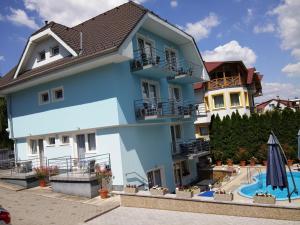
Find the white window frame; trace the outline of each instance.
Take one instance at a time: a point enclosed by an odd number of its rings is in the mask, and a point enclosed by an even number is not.
[[[241,92],[237,91],[238,92],[231,92],[229,93],[230,107],[233,108],[241,107],[242,105],[241,96]],[[236,93],[238,95],[239,105],[232,105],[232,102],[231,95],[235,95]]]
[[[225,93],[220,93],[212,95],[213,109],[216,110],[221,109],[225,109],[226,108],[225,99]],[[223,106],[219,107],[216,107],[215,99],[213,99],[217,96],[222,96],[223,98]]]
[[[96,130],[90,130],[86,131],[76,132],[72,134],[73,144],[74,142],[74,150],[75,152],[73,153],[75,157],[78,157],[78,147],[77,140],[76,136],[79,135],[84,135],[85,137],[85,153],[97,153],[97,148],[99,145],[97,138],[97,134]],[[88,138],[88,134],[90,134],[93,133],[95,134],[95,150],[89,150]],[[71,138],[71,135],[70,136]]]
[[[146,83],[148,83],[148,91],[150,90],[149,85],[151,84],[156,86],[157,88],[157,99],[160,99],[160,83],[158,81],[146,79],[141,79],[141,80],[140,84],[141,88],[142,99],[147,100],[151,99],[149,98],[144,98],[143,93],[143,85],[144,81]]]
[[[47,136],[47,147],[51,147],[56,146],[57,142],[57,139],[55,135],[49,135],[51,136]],[[50,138],[54,138],[55,142],[56,143],[52,144],[50,142]]]
[[[152,172],[153,173],[155,172],[153,171],[160,170],[161,176],[161,182],[163,187],[167,187],[166,185],[166,181],[165,170],[164,166],[158,166],[156,167],[146,171],[146,179],[149,185],[148,177],[148,173]],[[154,186],[156,185],[158,184],[154,184]],[[155,178],[154,181],[155,183]]]
[[[28,154],[26,154],[30,157],[34,157],[39,156],[40,152],[39,145],[38,141],[41,139],[43,139],[44,152],[45,150],[45,138],[43,137],[28,137],[27,140],[27,146],[28,152],[27,150]],[[37,152],[36,154],[32,154],[32,151],[30,143],[31,139],[32,140],[36,141],[37,145]]]
[[[50,103],[50,99],[51,99],[49,90],[44,90],[46,91],[42,91],[38,93],[38,99],[39,105],[43,105],[48,104]],[[48,95],[48,101],[47,102],[43,102],[42,99],[42,95],[47,93]]]
[[[179,53],[177,49],[173,47],[166,45],[164,47],[164,54],[163,52],[165,61],[167,63],[166,51],[171,51],[175,52],[176,56],[176,69],[180,68],[179,67]]]
[[[172,99],[172,95],[173,89],[178,88],[179,90],[180,96],[179,100],[182,101],[183,99],[182,87],[179,85],[169,84],[169,98]],[[173,100],[175,100],[174,97]]]
[[[46,51],[44,50],[38,52],[38,57],[37,62],[41,62],[46,60]],[[44,53],[45,56],[44,59],[41,59],[41,53]]]
[[[136,35],[136,42],[137,50],[139,50],[139,44],[138,39],[142,39],[144,41],[144,45],[145,47],[145,42],[150,42],[152,46],[152,55],[155,60],[156,56],[156,49],[155,40],[152,39],[145,35],[138,33]]]
[[[59,86],[61,87],[52,88],[51,90],[52,102],[59,102],[64,100],[64,90],[63,86]],[[56,98],[55,93],[55,92],[59,90],[62,90],[62,96],[63,94],[62,98],[58,99]]]
[[[60,137],[60,144],[63,145],[70,145],[71,143],[71,136],[67,134],[62,134]],[[63,138],[66,137],[68,137],[69,142],[63,142]]]
[[[50,57],[55,57],[53,56],[59,55],[60,51],[60,47],[61,46],[57,45],[50,48]],[[53,50],[56,48],[58,48],[58,53],[56,54],[53,53]]]

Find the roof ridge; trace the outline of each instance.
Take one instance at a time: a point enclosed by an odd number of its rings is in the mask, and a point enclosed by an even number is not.
[[[138,4],[130,0],[131,1],[122,4],[113,8],[102,13],[90,18],[91,19],[88,19],[70,28],[76,29],[74,30],[77,30],[76,27],[80,27],[78,26],[83,25],[88,22],[95,19],[97,17],[103,16],[115,10],[121,8],[119,7],[124,7],[124,6],[129,4],[134,6],[146,12],[150,11],[149,10],[141,5]]]

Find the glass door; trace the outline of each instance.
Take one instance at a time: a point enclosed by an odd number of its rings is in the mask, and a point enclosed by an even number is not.
[[[77,146],[78,156],[79,160],[82,159],[86,158],[85,157],[86,148],[85,143],[85,135],[83,134],[78,134],[80,135],[76,135]]]
[[[44,158],[44,148],[43,139],[38,139],[38,143],[39,153],[40,166],[44,166],[45,159]]]

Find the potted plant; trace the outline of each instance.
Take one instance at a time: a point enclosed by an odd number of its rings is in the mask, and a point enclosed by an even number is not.
[[[226,191],[221,189],[218,189],[214,194],[214,200],[221,201],[232,201],[233,199],[233,193],[231,192],[226,193]]]
[[[130,184],[126,185],[125,189],[124,187],[124,192],[127,193],[134,194],[138,192],[138,189],[136,185],[128,185]]]
[[[111,170],[104,167],[100,167],[98,164],[95,169],[96,176],[99,184],[100,188],[98,191],[101,198],[103,199],[108,198],[108,193],[109,193],[108,189],[108,185],[110,184],[112,176],[112,174]]]
[[[151,195],[157,195],[162,196],[168,193],[168,189],[163,187],[160,187],[156,185],[157,186],[152,186],[154,187],[150,188],[150,191]]]
[[[222,160],[224,155],[223,151],[217,149],[212,152],[213,154],[213,156],[216,162],[216,166],[222,166]]]
[[[257,160],[253,155],[250,159],[250,166],[255,166],[257,161]]]
[[[256,193],[254,197],[253,196],[253,201],[254,203],[265,204],[275,204],[276,202],[276,197],[270,194],[266,193]]]
[[[227,159],[227,165],[229,166],[233,166],[233,160],[231,159]]]
[[[249,156],[249,155],[248,151],[244,148],[240,147],[236,155],[237,160],[240,161],[240,166],[245,167],[246,165],[246,161]]]
[[[34,168],[35,174],[36,172],[36,177],[38,178],[39,182],[39,186],[42,187],[46,187],[46,182],[47,184],[46,179],[48,178],[49,174],[49,169],[46,167],[42,166],[40,167]]]
[[[296,157],[296,152],[293,147],[292,147],[288,144],[283,144],[282,148],[283,148],[284,151],[287,158],[287,165],[289,166],[293,166],[294,160]]]
[[[193,190],[192,188],[184,187],[177,187],[176,190],[176,197],[181,198],[192,198],[194,193],[193,194]]]

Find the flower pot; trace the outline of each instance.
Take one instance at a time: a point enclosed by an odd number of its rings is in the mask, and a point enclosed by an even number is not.
[[[193,196],[193,192],[191,191],[177,190],[176,191],[176,197],[179,198],[192,198]]]
[[[265,159],[263,162],[263,166],[267,166],[267,161]]]
[[[250,166],[255,166],[256,164],[257,163],[253,160],[250,161]]]
[[[101,199],[105,199],[108,198],[108,190],[106,189],[101,189],[97,191],[99,192],[99,194],[101,198]]]
[[[287,165],[291,167],[292,165],[293,167],[294,160],[290,159],[287,160]]]
[[[273,196],[255,196],[253,197],[253,201],[254,203],[263,204],[275,204],[276,202],[276,198]]]
[[[39,179],[39,186],[42,187],[46,187],[46,180],[45,179],[41,179],[40,181]]]
[[[125,187],[124,190],[125,193],[134,194],[138,192],[138,191],[137,187]]]
[[[221,160],[217,160],[216,162],[216,166],[222,166],[222,161]]]
[[[215,193],[214,196],[214,200],[219,201],[232,201],[233,199],[233,194],[231,193],[225,194],[221,194]]]
[[[240,166],[245,167],[246,165],[246,161],[245,160],[241,160],[240,162]]]
[[[227,165],[229,166],[233,166],[233,161],[231,160],[227,160]]]

